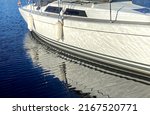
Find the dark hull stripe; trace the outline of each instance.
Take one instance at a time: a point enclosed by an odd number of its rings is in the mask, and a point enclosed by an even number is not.
[[[141,63],[138,63],[127,60],[120,59],[116,57],[113,57],[101,54],[94,52],[89,51],[76,47],[72,46],[62,43],[59,42],[51,39],[39,34],[40,33],[35,32],[31,32],[34,34],[43,41],[51,45],[68,53],[78,56],[87,61],[87,60],[93,63],[100,64],[104,64],[109,65],[110,68],[114,69],[114,68],[118,70],[123,71],[130,73],[134,73],[134,74],[142,76],[150,80],[150,65],[146,65]]]

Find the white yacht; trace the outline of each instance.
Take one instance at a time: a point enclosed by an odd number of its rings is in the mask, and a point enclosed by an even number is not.
[[[108,64],[119,69],[122,69],[126,71],[130,71],[135,72],[141,75],[150,76],[150,4],[149,0],[88,0],[57,0],[59,1],[51,0],[40,0],[40,2],[34,3],[34,2],[25,6],[21,6],[19,9],[21,14],[28,25],[28,29],[35,35],[40,39],[51,45],[68,53],[82,57],[82,59],[87,59],[96,63],[103,63]]]

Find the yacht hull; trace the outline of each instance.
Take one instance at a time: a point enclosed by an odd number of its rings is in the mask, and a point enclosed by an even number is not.
[[[150,32],[149,34],[150,29],[148,23],[129,23],[125,21],[115,23],[111,23],[106,20],[97,20],[81,18],[64,17],[64,20],[60,28],[58,25],[58,15],[51,14],[51,15],[34,12],[29,12],[28,10],[20,9],[21,13],[28,25],[28,28],[36,34],[39,38],[47,43],[64,51],[81,57],[84,59],[88,59],[95,63],[103,63],[108,64],[119,69],[130,72],[134,72],[138,74],[146,76],[150,76],[150,58],[149,60],[150,54]],[[61,34],[60,32],[61,27]]]

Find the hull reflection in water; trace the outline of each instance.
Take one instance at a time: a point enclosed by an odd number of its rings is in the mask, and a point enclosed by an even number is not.
[[[34,39],[30,34],[26,35],[28,36],[25,40],[25,47],[27,50],[28,55],[30,56],[35,66],[37,66],[37,65],[41,67],[49,72],[49,74],[56,76],[61,81],[68,87],[68,90],[73,90],[80,93],[81,94],[85,97],[132,97],[150,97],[150,86],[149,82],[141,82],[137,80],[128,78],[129,77],[122,77],[118,75],[110,74],[106,72],[102,71],[100,71],[100,68],[96,70],[89,67],[90,66],[84,66],[87,64],[82,64],[80,63],[84,63],[79,60],[74,61],[73,59],[67,59],[69,58],[62,55],[61,55],[47,47],[43,44],[41,44]]]

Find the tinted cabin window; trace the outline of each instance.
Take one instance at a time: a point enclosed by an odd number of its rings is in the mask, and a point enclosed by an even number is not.
[[[60,8],[58,7],[48,6],[45,11],[48,12],[56,13],[60,13],[61,9],[62,10],[61,6]]]
[[[70,15],[79,16],[83,17],[87,17],[86,13],[84,12],[86,11],[80,10],[70,9],[66,9],[65,13],[63,14]]]

